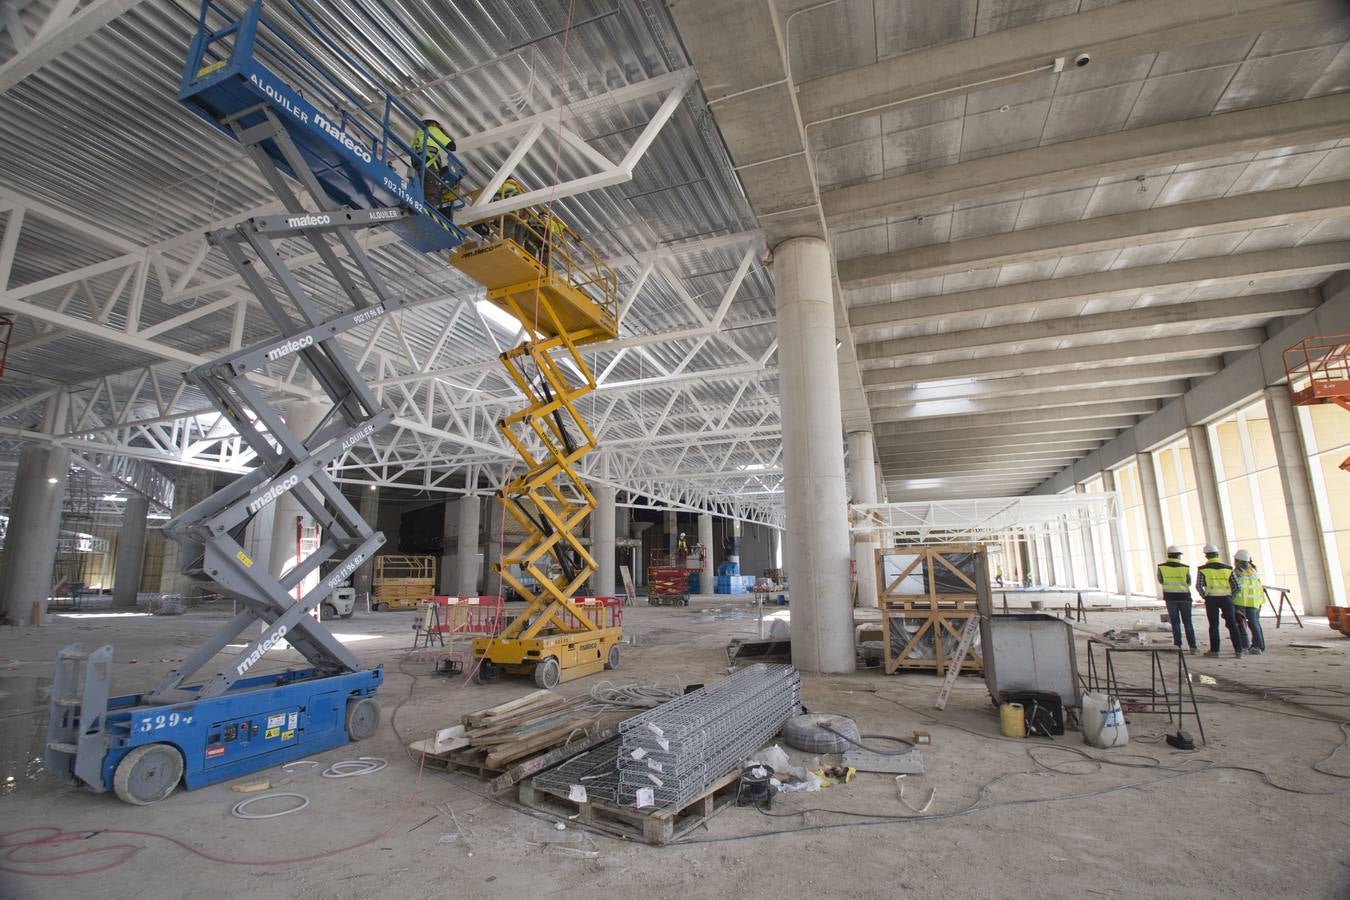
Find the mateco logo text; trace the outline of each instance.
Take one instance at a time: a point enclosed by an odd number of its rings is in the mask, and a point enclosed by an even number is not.
[[[331,224],[331,217],[328,215],[311,215],[313,214],[288,218],[286,221],[288,227],[296,228],[325,226]]]
[[[340,585],[350,577],[365,558],[363,553],[358,555],[334,572],[332,576],[328,579],[327,585],[330,589],[334,589]]]
[[[285,341],[267,352],[265,357],[269,360],[276,360],[313,345],[315,340],[311,334],[304,337]]]
[[[249,503],[246,508],[249,513],[253,514],[296,485],[299,479],[298,475],[291,475],[267,489],[259,498]]]
[[[240,676],[244,675],[246,671],[259,661],[263,655],[274,647],[283,639],[287,632],[287,627],[283,625],[278,628],[276,633],[262,643],[236,666],[236,673]]]
[[[370,320],[384,313],[386,309],[384,305],[380,303],[353,316],[353,325],[357,325]]]
[[[326,132],[345,147],[368,163],[373,162],[371,153],[343,131],[340,127],[326,119],[324,116],[316,114],[314,120],[315,124]]]
[[[373,433],[374,429],[374,424],[367,424],[366,426],[343,441],[341,448],[344,452],[353,446]]]

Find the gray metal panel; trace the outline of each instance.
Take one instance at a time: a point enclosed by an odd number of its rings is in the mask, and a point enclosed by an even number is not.
[[[985,676],[991,695],[996,701],[1002,692],[1028,690],[1052,691],[1058,694],[1066,706],[1079,706],[1081,702],[1073,630],[1070,623],[1042,613],[982,616],[981,633]]]

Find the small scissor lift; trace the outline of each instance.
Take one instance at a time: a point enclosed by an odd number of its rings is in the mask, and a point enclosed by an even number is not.
[[[527,407],[502,419],[497,427],[526,464],[501,492],[499,501],[527,535],[501,558],[497,568],[503,580],[528,600],[527,607],[498,636],[475,639],[476,679],[486,684],[503,669],[512,674],[531,674],[539,686],[546,687],[618,666],[621,630],[611,608],[579,605],[575,598],[597,566],[578,535],[596,502],[575,466],[597,443],[576,404],[595,387],[595,380],[578,347],[617,336],[617,277],[584,242],[547,210],[525,209],[488,222],[485,242],[464,246],[450,258],[453,264],[487,288],[487,299],[513,315],[524,327],[528,339],[499,357],[511,378],[527,400]],[[530,578],[517,578],[513,565]]]
[[[381,120],[316,107],[349,95],[318,63],[301,54],[310,99],[303,99],[261,61],[267,45],[259,40],[261,3],[216,27],[223,14],[207,0],[188,59],[179,100],[242,144],[287,211],[212,232],[208,237],[226,256],[277,327],[278,336],[194,369],[185,376],[228,418],[260,461],[254,470],[166,524],[165,533],[182,547],[183,573],[218,585],[241,603],[240,612],[148,693],[110,697],[111,646],[87,653],[77,644],[59,652],[53,685],[45,763],[57,777],[143,805],[164,798],[182,781],[189,789],[225,780],[370,736],[380,721],[374,697],[382,682],[382,668],[367,668],[310,614],[383,543],[383,535],[370,529],[325,470],[329,464],[391,420],[340,344],[339,335],[399,308],[355,237],[358,230],[387,225],[420,250],[456,248],[465,236],[443,213],[424,204],[420,169],[402,136],[418,126],[414,116],[387,94]],[[287,492],[321,525],[322,543],[279,578],[248,556],[240,542],[249,522]],[[310,434],[294,433],[249,374],[295,356],[333,407]],[[338,287],[338,298],[310,296],[277,250],[280,240],[307,240]],[[285,640],[308,660],[310,667],[250,677],[265,653]],[[188,684],[237,638],[247,645],[205,680]],[[336,567],[297,600],[291,592],[330,561]],[[304,205],[282,173],[295,179],[317,206]],[[396,159],[415,174],[410,181],[394,173]],[[241,637],[259,623],[261,634]]]

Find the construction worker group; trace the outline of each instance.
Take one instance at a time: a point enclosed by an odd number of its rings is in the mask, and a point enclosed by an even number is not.
[[[1232,565],[1224,563],[1216,546],[1209,544],[1204,547],[1205,563],[1196,568],[1194,579],[1189,566],[1182,561],[1182,551],[1175,544],[1166,548],[1167,559],[1157,565],[1157,577],[1167,609],[1174,645],[1182,648],[1183,630],[1190,653],[1198,650],[1192,619],[1192,585],[1204,600],[1208,624],[1209,648],[1206,657],[1220,656],[1220,621],[1226,629],[1236,657],[1262,654],[1266,648],[1259,614],[1265,601],[1264,590],[1255,564],[1247,550],[1237,550]]]

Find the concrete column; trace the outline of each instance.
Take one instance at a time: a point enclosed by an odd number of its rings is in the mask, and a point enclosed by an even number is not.
[[[175,486],[173,507],[171,513],[174,518],[211,495],[214,487],[214,472],[198,469],[179,468],[175,475]],[[161,593],[174,593],[186,595],[203,585],[182,574],[181,547],[174,540],[166,540],[160,581],[158,588]]]
[[[727,561],[739,565],[740,559],[743,523],[739,518],[734,518],[729,521],[729,528]]]
[[[1329,587],[1328,568],[1309,475],[1307,452],[1302,440],[1297,418],[1286,386],[1273,386],[1265,388],[1265,397],[1286,506],[1298,576],[1298,588],[1304,611],[1310,615],[1324,615],[1331,596]]]
[[[1053,545],[1055,538],[1053,534],[1048,533],[1042,537],[1042,561],[1046,578],[1044,585],[1049,586],[1059,585],[1059,567],[1056,563]]]
[[[597,503],[590,522],[591,553],[596,562],[596,570],[591,579],[591,591],[598,596],[621,596],[624,592],[618,584],[616,553],[616,522],[615,489],[607,485],[593,485],[591,489]]]
[[[6,536],[4,573],[0,577],[0,594],[10,621],[22,625],[41,625],[51,590],[68,470],[68,453],[66,448],[41,444],[25,444],[20,453]]]
[[[485,561],[484,596],[497,596],[502,594],[502,584],[498,566],[501,559],[504,540],[504,511],[501,498],[494,495],[487,499],[487,517],[488,525],[485,536]]]
[[[1064,587],[1078,587],[1076,574],[1073,564],[1074,556],[1069,531],[1069,524],[1067,514],[1064,518],[1064,526],[1058,535],[1064,562]]]
[[[117,535],[114,576],[113,607],[134,609],[140,585],[142,564],[145,550],[149,497],[134,491],[129,491],[123,514],[123,524]]]
[[[1084,523],[1081,527],[1081,536],[1086,559],[1085,569],[1089,582],[1088,586],[1095,589],[1105,590],[1105,579],[1096,548],[1092,526]],[[1081,494],[1087,493],[1085,485],[1078,483],[1075,487],[1076,493]]]
[[[664,512],[664,529],[666,533],[667,548],[672,560],[676,551],[678,536],[678,515],[676,511],[672,510],[668,510]]]
[[[1194,477],[1205,536],[1204,543],[1213,544],[1218,548],[1222,559],[1231,560],[1223,519],[1213,453],[1208,430],[1204,425],[1186,427],[1187,439],[1190,447]]]
[[[1027,536],[1026,543],[1028,551],[1031,580],[1033,585],[1044,584],[1043,573],[1040,557],[1039,539],[1034,536]]]
[[[373,485],[362,487],[358,502],[358,511],[361,517],[374,529],[378,530],[379,488]],[[374,556],[362,563],[353,574],[352,585],[355,591],[358,604],[362,604],[371,593],[373,580]]]
[[[699,543],[705,548],[705,552],[700,579],[700,593],[707,594],[712,594],[715,583],[715,568],[713,544],[714,540],[713,519],[711,513],[703,513],[699,515],[698,525]]]
[[[273,504],[273,522],[269,563],[269,571],[275,577],[282,576],[299,562],[297,554],[297,538],[300,529],[312,529],[316,523],[296,498],[298,490],[308,490],[308,486],[299,486],[277,498]],[[289,430],[302,439],[308,436],[317,426],[327,412],[328,404],[318,400],[299,400],[287,404],[283,410],[283,417]],[[300,583],[298,592],[293,590],[292,596],[302,596],[318,583],[319,574],[317,569]]]
[[[805,672],[851,672],[856,667],[848,573],[850,554],[833,297],[829,246],[822,239],[792,238],[774,248],[775,299],[779,341],[778,355],[783,431],[784,490],[787,534],[786,545],[792,580],[792,663]]]
[[[1145,451],[1136,455],[1138,473],[1150,546],[1151,559],[1155,564],[1165,559],[1167,543],[1156,471],[1152,453]]]
[[[782,529],[774,528],[771,535],[771,555],[773,562],[773,567],[784,571],[786,567],[783,555],[783,539],[784,535]]]
[[[478,596],[480,565],[480,536],[481,498],[474,496],[465,496],[457,502],[458,525],[456,594],[460,596]]]
[[[888,503],[888,495],[880,463],[875,463],[874,468],[874,478],[875,490],[874,494],[878,503]]]
[[[848,445],[850,464],[850,486],[853,504],[875,504],[877,500],[876,467],[872,432],[868,431],[853,431],[848,434]],[[875,554],[877,543],[875,535],[854,535],[853,556],[857,595],[856,605],[862,607],[877,607],[879,602],[878,597]]]
[[[1118,592],[1128,598],[1131,592],[1129,583],[1128,564],[1125,554],[1123,531],[1123,510],[1122,514],[1112,519],[1109,525],[1109,531],[1115,563]],[[1110,470],[1102,470],[1103,489],[1108,492],[1113,492],[1117,490],[1114,472]]]

